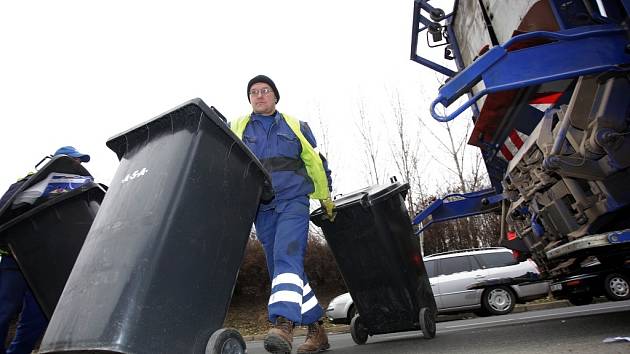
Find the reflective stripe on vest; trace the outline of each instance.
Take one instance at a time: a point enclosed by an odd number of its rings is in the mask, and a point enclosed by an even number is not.
[[[314,185],[314,192],[309,195],[313,199],[325,199],[330,197],[327,178],[322,161],[319,155],[301,132],[299,120],[287,115],[281,114],[281,116],[300,141],[302,149],[300,157],[306,167],[307,173]],[[233,132],[242,140],[245,129],[250,120],[250,114],[231,122],[230,127]],[[277,164],[284,166],[289,164],[286,161]],[[273,158],[263,160],[270,160],[275,158]]]

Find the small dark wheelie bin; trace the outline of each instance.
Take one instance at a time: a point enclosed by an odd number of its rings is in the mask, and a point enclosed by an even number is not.
[[[435,322],[437,309],[420,250],[419,240],[414,234],[404,199],[409,188],[408,184],[393,183],[389,185],[377,185],[360,190],[335,200],[337,215],[333,222],[329,221],[321,209],[314,211],[310,219],[317,225],[321,227],[357,309],[357,313],[351,322],[351,335],[356,344],[364,344],[371,335],[422,329],[424,338],[433,338],[435,334]]]
[[[259,201],[267,196],[270,179],[256,158],[229,129],[217,112],[198,99],[194,99],[158,117],[110,139],[106,145],[118,155],[120,164],[79,256],[40,346],[40,353],[245,353],[245,342],[236,330],[222,328]]]
[[[34,204],[26,204],[16,207],[13,203],[19,194],[44,179],[52,172],[64,173],[85,176],[90,176],[89,172],[72,158],[67,156],[56,156],[20,186],[0,209],[0,241],[8,246],[45,315],[50,319],[84,241],[105,194],[103,187],[90,181],[74,189],[55,196],[37,199]]]

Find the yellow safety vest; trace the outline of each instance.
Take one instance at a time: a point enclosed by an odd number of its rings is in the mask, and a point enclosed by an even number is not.
[[[310,198],[315,199],[325,199],[330,197],[330,193],[328,184],[328,180],[319,154],[312,146],[302,133],[300,127],[300,121],[288,115],[281,114],[281,116],[300,141],[302,149],[300,157],[304,163],[308,174],[314,185],[314,192],[310,194]],[[242,140],[244,131],[252,115],[246,115],[237,119],[230,124],[231,130]]]

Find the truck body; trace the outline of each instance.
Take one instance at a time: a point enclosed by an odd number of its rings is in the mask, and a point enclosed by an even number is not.
[[[629,0],[469,0],[454,1],[452,12],[447,14],[426,1],[415,0],[411,59],[448,77],[431,106],[431,116],[440,121],[449,121],[470,107],[474,124],[468,143],[480,148],[493,187],[483,191],[447,196],[433,203],[413,219],[420,231],[432,223],[487,212],[495,212],[501,215],[501,244],[516,251],[521,258],[531,257],[547,277],[556,279],[579,271],[582,265],[594,256],[603,264],[617,267],[630,261],[630,61]],[[445,58],[455,60],[457,72],[417,55],[418,42],[426,31],[428,46],[444,48]]]

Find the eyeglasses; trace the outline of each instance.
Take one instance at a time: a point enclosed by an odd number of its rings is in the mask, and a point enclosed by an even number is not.
[[[250,90],[249,95],[252,96],[257,96],[261,93],[264,97],[265,96],[273,92],[274,91],[270,88],[263,88],[261,89],[254,89]]]

